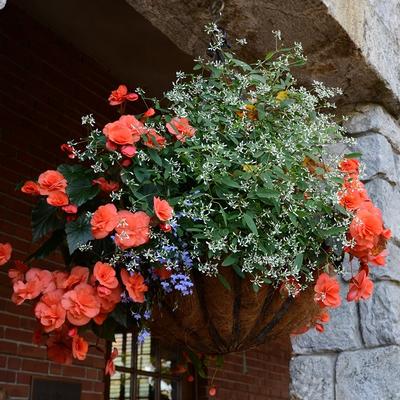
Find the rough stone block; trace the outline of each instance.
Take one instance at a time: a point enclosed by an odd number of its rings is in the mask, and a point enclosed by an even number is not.
[[[395,160],[393,154],[393,149],[385,137],[379,134],[373,133],[371,134],[357,138],[356,144],[353,148],[353,151],[358,151],[362,153],[361,161],[362,161],[364,168],[361,175],[361,180],[369,180],[379,175],[394,183],[397,181]]]
[[[351,352],[346,352],[339,354],[336,365],[336,400],[396,400],[400,399],[400,381],[399,377],[400,365],[400,349],[397,345],[379,348],[362,350]],[[318,399],[325,399],[322,395]]]
[[[392,116],[385,111],[381,106],[372,104],[357,106],[355,112],[348,117],[350,117],[346,125],[348,132],[355,135],[368,132],[374,132],[381,133],[389,142],[398,153],[400,153],[400,127]]]
[[[365,345],[368,347],[383,345],[400,344],[400,285],[395,282],[376,282],[373,295],[367,301],[360,301],[359,305],[360,309],[360,325]],[[398,369],[400,370],[400,363]]]
[[[298,356],[291,359],[290,366],[291,383],[289,387],[291,400],[335,400],[334,387],[334,383],[336,355],[316,355],[314,356]]]
[[[362,343],[359,328],[357,305],[353,302],[347,302],[345,298],[348,290],[348,285],[342,282],[341,287],[342,305],[338,308],[330,310],[330,320],[328,324],[325,324],[325,331],[321,333],[313,329],[302,335],[292,337],[292,348],[295,354],[303,354],[327,351],[341,351],[362,348]]]

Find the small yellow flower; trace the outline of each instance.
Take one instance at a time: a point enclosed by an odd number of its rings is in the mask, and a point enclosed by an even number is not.
[[[279,91],[276,96],[276,100],[281,101],[288,99],[288,94],[286,90],[282,91]]]
[[[255,165],[248,164],[244,164],[243,163],[242,168],[245,172],[253,172],[255,170],[257,166]]]

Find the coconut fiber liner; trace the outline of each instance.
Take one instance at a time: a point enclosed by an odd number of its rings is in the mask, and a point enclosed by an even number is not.
[[[174,340],[187,346],[192,350],[211,355],[223,354],[246,350],[264,343],[271,343],[283,336],[287,336],[297,329],[306,325],[319,313],[320,309],[313,300],[314,292],[312,285],[294,298],[283,295],[278,289],[265,285],[255,292],[249,279],[241,279],[232,268],[223,268],[220,272],[229,283],[231,290],[224,287],[218,278],[207,277],[200,273],[195,271],[192,276],[194,285],[192,295],[185,296],[169,295],[153,311],[154,321],[151,328],[153,336],[170,343]]]

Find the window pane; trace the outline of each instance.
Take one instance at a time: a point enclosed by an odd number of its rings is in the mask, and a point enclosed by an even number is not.
[[[130,388],[131,377],[129,373],[125,373],[117,371],[114,375],[110,377],[110,400],[131,400],[131,386]]]
[[[126,334],[115,334],[115,342],[112,343],[112,348],[116,347],[118,350],[118,357],[114,361],[115,365],[124,367],[131,368],[132,364],[132,356],[133,352],[132,343],[132,333],[128,333]]]
[[[161,381],[160,396],[160,400],[174,400],[178,398],[178,394],[179,386],[178,388],[179,383],[175,381],[173,381],[166,379],[162,379]]]
[[[137,395],[136,400],[154,400],[156,399],[155,394],[155,378],[143,376],[138,376],[137,379],[137,387],[136,391]]]
[[[136,369],[149,372],[155,372],[157,364],[156,353],[156,345],[154,340],[150,336],[145,339],[143,343],[137,346],[137,352]]]
[[[181,371],[182,367],[182,362],[183,361],[179,362],[179,354],[176,348],[172,349],[163,345],[160,347],[161,369],[161,374],[169,374],[178,375],[183,372]]]

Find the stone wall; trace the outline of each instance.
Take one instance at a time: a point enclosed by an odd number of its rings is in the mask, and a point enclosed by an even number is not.
[[[323,334],[313,330],[301,336],[292,337],[293,355],[290,367],[292,381],[290,389],[291,399],[302,400],[377,400],[400,399],[400,319],[400,148],[400,127],[395,121],[380,105],[365,105],[356,107],[347,124],[348,132],[357,139],[355,150],[363,153],[362,160],[366,167],[362,174],[362,178],[373,201],[382,210],[385,222],[392,229],[393,237],[389,244],[389,255],[386,267],[376,267],[371,270],[371,276],[375,284],[373,296],[366,301],[348,303],[345,299],[348,287],[343,283],[350,278],[350,265],[348,260],[344,260],[346,273],[343,280],[342,306],[331,311],[331,320]]]

